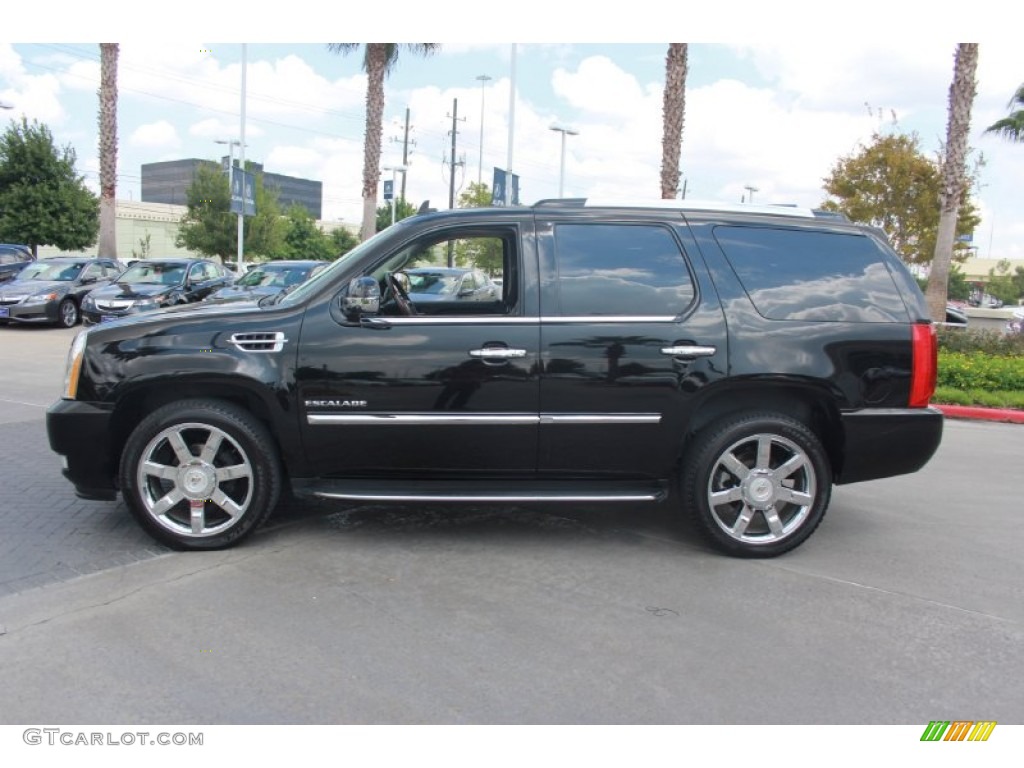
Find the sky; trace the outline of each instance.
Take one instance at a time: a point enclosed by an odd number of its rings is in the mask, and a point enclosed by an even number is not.
[[[877,131],[916,131],[926,154],[937,154],[945,138],[948,92],[957,40],[979,41],[978,91],[972,118],[971,146],[984,158],[976,200],[983,216],[973,240],[981,257],[1024,259],[1024,215],[1019,184],[1024,168],[1024,146],[982,132],[1008,112],[1007,102],[1024,79],[1024,53],[1001,6],[985,0],[958,7],[955,24],[927,23],[945,4],[867,0],[852,11],[825,14],[820,3],[717,3],[713,11],[639,0],[624,6],[520,2],[511,7],[462,2],[427,5],[399,0],[361,11],[349,6],[250,2],[241,22],[226,9],[186,0],[142,18],[120,19],[112,28],[77,4],[59,0],[4,26],[8,42],[0,42],[0,101],[15,106],[0,117],[36,119],[49,125],[59,145],[73,145],[86,183],[98,192],[97,97],[100,39],[120,42],[118,198],[140,200],[141,164],[183,158],[219,159],[227,149],[214,141],[240,139],[242,42],[246,59],[246,158],[264,164],[264,170],[323,181],[323,219],[359,225],[366,84],[361,51],[344,56],[329,52],[319,35],[356,40],[439,40],[440,51],[426,59],[404,50],[387,82],[382,166],[400,165],[406,108],[412,128],[406,198],[448,207],[453,118],[456,114],[455,196],[479,179],[490,185],[494,167],[510,167],[519,177],[522,203],[558,196],[563,136],[550,128],[556,124],[579,132],[565,137],[564,196],[652,199],[660,196],[661,112],[666,43],[653,39],[657,33],[691,41],[681,164],[688,199],[818,205],[824,200],[823,181],[839,158],[854,152]],[[516,39],[514,122],[509,131],[512,51]]]

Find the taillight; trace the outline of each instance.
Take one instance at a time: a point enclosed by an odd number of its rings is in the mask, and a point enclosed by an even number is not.
[[[909,407],[926,407],[935,391],[937,375],[937,340],[935,326],[931,324],[920,323],[912,326],[912,366]]]

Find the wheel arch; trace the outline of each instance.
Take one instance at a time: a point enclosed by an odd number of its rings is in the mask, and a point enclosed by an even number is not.
[[[843,466],[843,429],[839,411],[834,398],[823,385],[802,381],[774,381],[757,378],[731,381],[725,386],[715,388],[696,405],[680,445],[676,466],[680,470],[687,454],[700,432],[722,418],[744,412],[775,412],[799,421],[812,430],[821,443],[829,460],[834,478],[841,474]],[[738,407],[737,403],[749,403],[749,406]]]
[[[111,437],[112,459],[115,466],[120,464],[125,445],[132,432],[145,416],[159,408],[170,403],[186,400],[198,399],[224,403],[239,407],[251,414],[266,427],[286,478],[290,476],[290,470],[296,459],[287,452],[278,432],[279,423],[272,411],[272,406],[258,393],[249,388],[231,383],[218,383],[205,380],[175,381],[171,387],[165,382],[153,382],[135,387],[120,398],[111,421]]]

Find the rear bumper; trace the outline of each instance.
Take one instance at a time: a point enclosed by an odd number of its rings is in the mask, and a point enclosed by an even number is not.
[[[115,457],[110,454],[110,423],[112,411],[96,404],[67,400],[60,400],[47,409],[46,420],[50,448],[64,458],[63,475],[73,483],[77,495],[82,498],[100,500],[111,500],[116,498],[117,490],[115,480],[117,470]]]
[[[842,470],[834,482],[843,484],[883,478],[912,473],[922,468],[932,457],[940,444],[943,430],[943,415],[937,408],[931,407],[918,409],[873,409],[845,413],[841,415],[844,435]]]

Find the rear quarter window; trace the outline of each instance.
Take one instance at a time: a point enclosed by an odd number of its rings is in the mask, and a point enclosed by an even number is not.
[[[759,314],[769,319],[778,320],[879,322],[908,322],[908,312],[886,263],[886,255],[870,236],[855,234],[766,227],[717,226],[714,231],[715,237]]]

